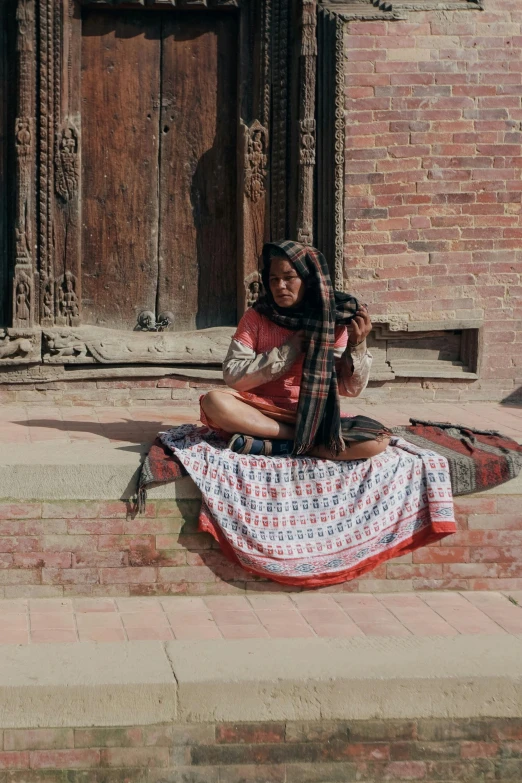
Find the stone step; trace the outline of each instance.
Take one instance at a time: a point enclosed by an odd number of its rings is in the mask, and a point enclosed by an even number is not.
[[[506,634],[502,637],[480,635],[441,637],[318,639],[253,640],[157,641],[0,646],[0,732],[3,743],[0,761],[11,783],[103,783],[232,783],[244,780],[260,783],[316,783],[320,781],[383,780],[467,781],[483,779],[518,780],[521,767],[518,750],[522,733],[522,637]]]
[[[135,517],[128,500],[134,494],[140,462],[156,432],[182,422],[198,420],[196,407],[151,409],[3,408],[0,413],[2,423],[0,437],[0,595],[8,598],[68,596],[201,595],[234,592],[284,591],[283,587],[257,579],[224,559],[212,538],[197,531],[199,493],[189,478],[150,490],[146,516]],[[522,476],[489,492],[457,499],[459,532],[434,545],[385,564],[359,579],[328,590],[369,592],[438,589],[522,590],[522,568],[519,554],[522,549]],[[500,429],[517,438],[522,438],[522,409],[497,405],[444,406],[439,404],[381,408],[358,403],[351,408],[353,413],[365,412],[389,425],[407,423],[409,415],[431,420],[452,420],[469,425]]]

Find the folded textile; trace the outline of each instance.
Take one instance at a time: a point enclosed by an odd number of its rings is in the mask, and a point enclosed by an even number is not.
[[[388,560],[440,539],[456,531],[448,466],[445,458],[394,437],[385,452],[371,459],[342,462],[293,457],[270,458],[236,454],[208,428],[184,425],[159,434],[160,443],[152,448],[146,475],[153,479],[155,467],[165,476],[169,470],[178,477],[187,472],[201,491],[203,500],[199,528],[213,535],[228,558],[250,572],[282,583],[310,587],[334,584],[355,578]],[[173,456],[172,467],[166,469],[168,450]]]
[[[402,426],[391,428],[394,434],[423,449],[430,449],[444,456],[448,460],[453,495],[455,496],[484,491],[504,483],[516,477],[522,468],[522,445],[496,431],[480,430],[448,423],[432,422],[415,419],[410,419],[411,426]]]

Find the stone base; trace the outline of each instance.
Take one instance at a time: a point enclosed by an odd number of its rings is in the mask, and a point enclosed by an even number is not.
[[[185,499],[149,500],[145,516],[134,517],[127,501],[1,502],[0,508],[0,597],[196,595],[224,594],[250,591],[297,591],[253,576],[226,560],[211,537],[196,530],[200,502],[193,484],[186,478],[178,490]],[[494,491],[455,500],[460,532],[440,542],[384,564],[354,581],[323,589],[327,592],[383,592],[417,590],[522,590],[522,565],[517,554],[522,546],[521,515],[522,480],[518,479]]]
[[[450,781],[454,783],[483,780],[517,781],[522,779],[522,761],[520,757],[521,719],[435,720],[406,721],[394,720],[176,724],[68,729],[54,728],[4,731],[5,750],[0,753],[0,761],[9,768],[9,783],[133,783],[346,783],[357,781],[398,783],[404,781]]]

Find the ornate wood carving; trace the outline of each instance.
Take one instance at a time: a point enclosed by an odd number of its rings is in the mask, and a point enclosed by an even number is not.
[[[13,315],[13,326],[18,327],[32,326],[34,319],[34,250],[33,246],[34,228],[34,158],[35,150],[34,127],[35,93],[34,59],[35,47],[35,23],[34,0],[18,0],[16,12],[17,30],[17,108],[14,131],[16,165],[15,248],[12,307]]]
[[[329,263],[336,288],[342,288],[344,272],[344,158],[345,136],[344,86],[344,21],[341,15],[320,7],[318,18],[318,94],[317,195],[316,213],[317,235],[316,243],[324,253]]]
[[[55,309],[56,315],[55,320],[57,325],[64,326],[78,326],[80,322],[80,303],[77,291],[77,277],[69,271],[66,271],[64,275],[56,282],[56,298]]]
[[[55,185],[56,193],[66,202],[70,200],[78,191],[79,178],[79,137],[77,129],[70,123],[58,131],[56,144],[55,167]]]
[[[298,186],[297,240],[307,244],[313,244],[313,224],[314,170],[316,158],[316,132],[315,109],[316,77],[317,47],[316,33],[317,15],[317,0],[301,0],[301,38],[299,80],[299,161]]]
[[[255,120],[245,131],[246,141],[245,180],[245,192],[252,202],[256,202],[265,195],[266,191],[267,162],[268,142],[268,131],[266,127],[263,127],[259,121]]]
[[[272,87],[273,93],[271,135],[272,140],[271,163],[271,236],[275,240],[287,236],[288,162],[287,158],[289,109],[289,81],[288,77],[290,0],[273,0],[272,27],[273,31],[272,40],[273,44],[272,61]]]

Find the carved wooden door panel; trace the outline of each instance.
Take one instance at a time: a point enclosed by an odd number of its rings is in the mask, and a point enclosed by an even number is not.
[[[173,312],[175,331],[235,324],[237,301],[236,227],[237,25],[233,14],[120,11],[101,11],[85,10],[82,28],[81,115],[82,135],[82,323],[132,330],[140,311]]]

